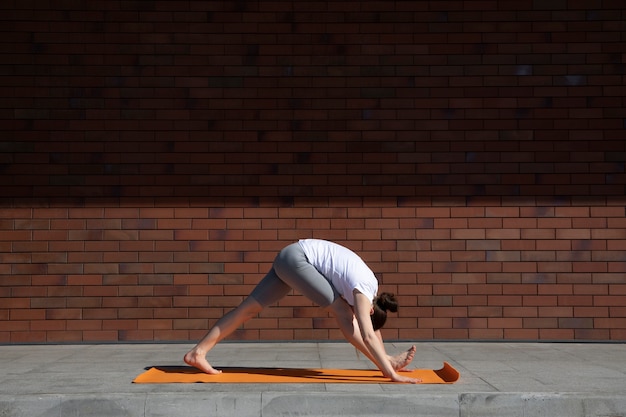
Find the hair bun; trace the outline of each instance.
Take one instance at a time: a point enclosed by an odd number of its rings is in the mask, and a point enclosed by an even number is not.
[[[398,302],[394,294],[385,292],[383,292],[378,296],[377,301],[378,306],[383,310],[386,311],[388,310],[394,313],[398,311]]]

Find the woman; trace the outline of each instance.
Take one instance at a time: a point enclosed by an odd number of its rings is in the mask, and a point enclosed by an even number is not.
[[[377,296],[378,282],[374,274],[359,256],[347,248],[332,242],[315,239],[305,239],[285,247],[277,256],[270,271],[243,302],[236,308],[221,318],[198,344],[185,355],[184,360],[188,365],[195,367],[208,374],[216,374],[221,372],[212,367],[206,359],[206,355],[217,343],[237,329],[241,324],[255,316],[264,308],[280,300],[293,288],[320,306],[329,308],[346,339],[373,362],[385,376],[396,382],[416,383],[421,381],[397,373],[408,365],[414,357],[416,349],[413,345],[409,350],[394,357],[387,355],[379,329],[384,325],[388,309],[393,312],[397,311],[397,302],[392,294],[386,293]]]

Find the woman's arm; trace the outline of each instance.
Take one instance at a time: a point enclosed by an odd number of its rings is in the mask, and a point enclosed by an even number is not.
[[[400,382],[417,383],[418,380],[400,375],[394,369],[387,355],[383,344],[381,340],[374,331],[370,316],[372,306],[372,302],[363,294],[359,290],[354,290],[354,313],[358,322],[362,338],[368,349],[374,357],[378,366],[384,375],[390,378],[395,382]]]

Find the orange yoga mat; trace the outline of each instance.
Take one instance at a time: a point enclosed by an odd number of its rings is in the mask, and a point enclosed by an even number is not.
[[[215,375],[208,375],[192,367],[184,366],[156,366],[149,369],[135,378],[134,383],[237,383],[355,383],[392,383],[389,379],[382,376],[381,372],[377,370],[330,369],[271,368],[221,367],[222,373]],[[438,370],[425,369],[402,371],[403,375],[421,379],[423,384],[450,384],[456,382],[459,378],[459,372],[445,361],[442,369]]]

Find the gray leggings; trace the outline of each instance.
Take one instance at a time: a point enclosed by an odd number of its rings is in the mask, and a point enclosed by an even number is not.
[[[308,261],[304,252],[298,243],[294,243],[281,250],[275,259],[272,268],[249,295],[264,307],[271,305],[284,297],[292,288],[320,306],[325,307],[331,304],[340,296],[332,284],[312,265]]]

